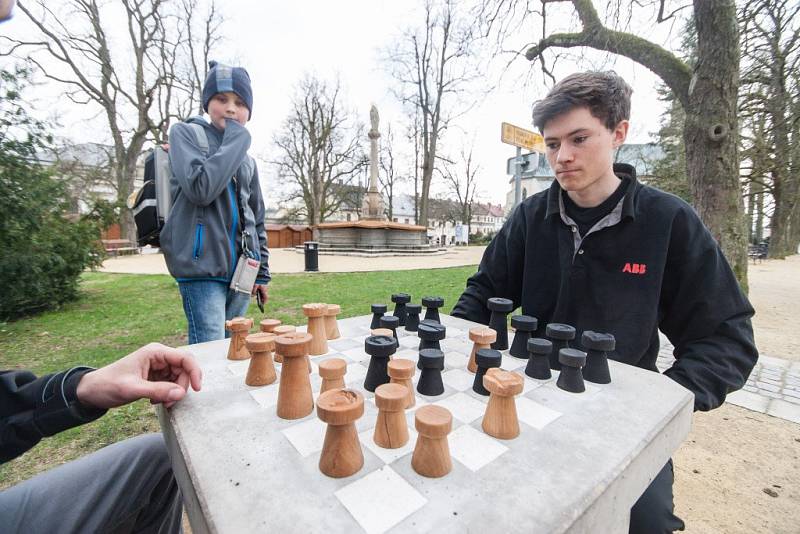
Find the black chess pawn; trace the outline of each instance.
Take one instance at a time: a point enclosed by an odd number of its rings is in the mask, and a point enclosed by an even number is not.
[[[607,353],[615,350],[615,337],[611,334],[588,331],[584,331],[582,335],[581,342],[582,347],[587,351],[587,360],[582,372],[585,380],[595,383],[602,384],[609,384],[611,380]]]
[[[550,354],[550,368],[554,370],[560,370],[561,366],[559,362],[559,351],[564,348],[569,348],[569,342],[575,338],[576,332],[575,328],[569,325],[558,323],[549,323],[546,328],[546,335],[553,343],[553,350]]]
[[[534,317],[523,315],[517,315],[511,317],[511,326],[516,329],[514,337],[509,353],[512,356],[523,359],[528,359],[528,354],[527,345],[528,341],[532,336],[538,325],[538,320]]]
[[[529,354],[529,360],[525,370],[525,374],[532,378],[543,380],[550,379],[552,376],[549,361],[549,355],[552,351],[553,346],[550,341],[542,338],[530,338],[527,343],[527,350]]]
[[[441,297],[437,297],[429,296],[422,298],[422,305],[426,307],[426,311],[424,319],[429,320],[435,321],[440,323],[441,322],[439,313],[439,309],[444,305],[444,299]]]
[[[373,315],[370,327],[370,330],[380,328],[380,320],[382,316],[386,313],[387,309],[387,305],[383,304],[371,304],[371,310]]]
[[[391,315],[383,315],[380,320],[380,327],[383,328],[390,329],[396,342],[398,341],[397,333],[397,329],[399,325],[399,318],[395,316]]]
[[[585,386],[581,368],[586,364],[586,353],[576,349],[568,348],[564,348],[559,350],[559,361],[561,364],[561,370],[557,382],[557,386],[562,389],[569,392],[578,393],[585,391]]]
[[[444,368],[444,355],[441,350],[433,349],[422,349],[419,354],[419,363],[422,371],[417,386],[417,390],[420,394],[428,396],[436,396],[444,393],[444,387],[441,373]]]
[[[418,336],[420,339],[419,350],[432,349],[441,350],[440,341],[446,337],[446,327],[436,322],[429,320],[422,320],[418,327]],[[417,368],[422,369],[420,362],[418,362]]]
[[[489,396],[490,392],[485,387],[483,383],[483,379],[486,373],[489,368],[499,368],[502,360],[502,355],[498,350],[492,349],[479,349],[476,354],[476,361],[477,369],[473,384],[473,391],[484,396]]]
[[[395,307],[393,315],[399,319],[399,326],[405,326],[407,319],[407,314],[406,305],[410,302],[411,298],[410,294],[403,293],[399,293],[391,295],[391,300],[395,303]]]
[[[514,308],[512,300],[498,297],[488,298],[487,305],[488,309],[492,312],[490,318],[489,327],[497,332],[496,341],[491,344],[491,348],[497,350],[505,350],[509,348],[508,339],[507,316]]]
[[[383,384],[391,382],[388,373],[388,363],[391,355],[395,353],[397,349],[396,339],[388,336],[371,336],[365,339],[365,352],[371,356],[364,384],[364,388],[373,393],[377,387]]]
[[[416,332],[420,321],[419,317],[421,312],[422,306],[419,304],[414,304],[410,303],[405,305],[405,308],[407,315],[405,326],[405,330],[409,332]]]

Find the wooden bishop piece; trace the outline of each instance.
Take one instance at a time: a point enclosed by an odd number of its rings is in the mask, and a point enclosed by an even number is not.
[[[240,317],[236,317],[225,322],[225,329],[231,332],[230,344],[227,356],[228,360],[244,360],[250,358],[250,354],[246,346],[245,340],[249,331],[253,324],[253,320],[249,318]]]
[[[354,422],[364,414],[364,398],[359,392],[347,389],[328,390],[317,398],[317,413],[319,418],[328,425],[319,462],[319,467],[322,473],[333,478],[340,478],[349,476],[359,471],[363,465],[364,461],[363,454]]]
[[[277,378],[276,372],[272,358],[272,354],[275,346],[274,342],[276,338],[275,334],[259,332],[254,334],[248,335],[246,339],[246,345],[252,356],[250,361],[245,381],[248,386],[262,386],[274,383]]]
[[[490,392],[490,397],[482,423],[482,427],[485,433],[499,439],[512,439],[518,437],[520,430],[515,403],[515,396],[522,392],[524,383],[521,375],[497,368],[489,368],[483,378],[484,387]]]

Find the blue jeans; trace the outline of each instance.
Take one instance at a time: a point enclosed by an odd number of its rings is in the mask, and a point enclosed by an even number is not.
[[[251,295],[231,290],[226,283],[215,281],[192,281],[190,282],[179,282],[179,287],[188,324],[189,344],[218,340],[228,337],[224,327],[225,321],[238,316],[244,316],[248,308]]]

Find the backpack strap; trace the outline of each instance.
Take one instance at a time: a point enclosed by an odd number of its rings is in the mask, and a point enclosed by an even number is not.
[[[188,123],[195,136],[196,140],[202,151],[204,155],[208,156],[209,148],[209,144],[207,136],[205,129],[202,125],[195,123]]]

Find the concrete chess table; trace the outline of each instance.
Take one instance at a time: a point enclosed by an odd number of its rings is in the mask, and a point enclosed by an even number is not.
[[[326,426],[313,413],[302,420],[287,421],[276,417],[278,383],[255,389],[244,384],[248,361],[232,362],[226,359],[228,340],[190,346],[203,368],[203,390],[189,395],[169,411],[159,409],[159,416],[194,534],[267,531],[282,532],[627,532],[630,508],[690,431],[693,397],[690,392],[662,375],[611,361],[611,385],[587,384],[587,391],[576,395],[556,388],[557,371],[551,380],[540,381],[525,377],[525,389],[516,401],[522,434],[514,440],[502,441],[482,433],[481,422],[488,398],[472,393],[472,375],[465,370],[471,346],[466,333],[473,323],[442,314],[448,335],[441,345],[445,353],[444,394],[435,398],[418,395],[416,407],[406,411],[411,438],[402,449],[380,449],[371,440],[377,413],[373,394],[362,390],[368,358],[363,349],[370,321],[370,315],[339,320],[342,338],[329,342],[329,354],[312,358],[312,387],[316,398],[319,388],[318,361],[337,356],[348,361],[346,384],[365,394],[365,415],[356,423],[365,459],[364,467],[352,477],[332,480],[317,469]],[[427,479],[414,472],[410,464],[416,438],[413,410],[430,402],[446,407],[453,413],[453,431],[448,435],[454,470],[442,479]],[[400,346],[395,357],[417,360],[418,337],[399,328]],[[502,368],[523,374],[526,361],[511,357],[504,351]]]

